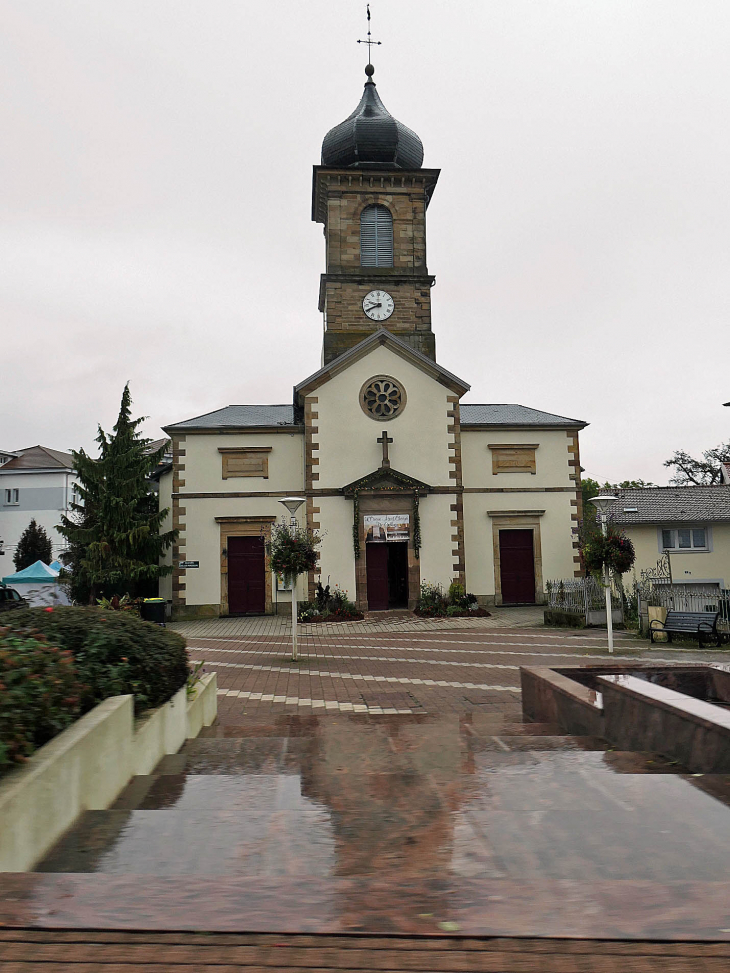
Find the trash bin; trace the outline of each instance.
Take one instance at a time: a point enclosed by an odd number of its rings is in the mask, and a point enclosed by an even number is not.
[[[166,604],[164,598],[145,598],[142,603],[141,608],[141,619],[162,625],[165,625],[165,616]]]

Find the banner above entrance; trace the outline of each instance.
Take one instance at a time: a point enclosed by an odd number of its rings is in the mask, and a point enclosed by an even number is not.
[[[398,514],[380,515],[364,515],[365,535],[366,543],[379,543],[408,541],[410,529],[410,514]]]

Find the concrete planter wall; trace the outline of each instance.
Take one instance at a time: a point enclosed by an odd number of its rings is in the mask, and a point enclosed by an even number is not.
[[[217,682],[215,672],[200,680],[195,696],[188,701],[185,686],[168,702],[135,723],[132,695],[113,697],[104,701],[35,753],[27,763],[0,782],[0,872],[18,872],[31,870],[83,811],[108,808],[133,776],[149,773],[164,755],[177,752],[188,737],[197,736],[201,728],[214,722],[217,711]]]
[[[605,609],[593,609],[583,612],[576,612],[554,608],[544,610],[544,621],[546,625],[580,628],[591,627],[607,627],[607,613]],[[612,610],[612,619],[615,628],[622,628],[624,622],[622,609],[613,609]]]

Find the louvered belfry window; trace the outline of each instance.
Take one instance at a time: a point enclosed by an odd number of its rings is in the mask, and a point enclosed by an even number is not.
[[[391,214],[386,207],[379,205],[370,205],[362,211],[360,220],[361,258],[361,266],[393,267],[393,223]]]

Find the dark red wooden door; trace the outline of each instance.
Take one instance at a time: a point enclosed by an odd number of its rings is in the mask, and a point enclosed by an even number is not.
[[[228,592],[229,614],[261,613],[265,611],[266,594],[265,589],[265,559],[264,540],[260,537],[229,537],[227,543],[228,559]]]
[[[366,548],[367,592],[369,610],[387,610],[389,606],[388,559],[388,545],[384,543],[367,543]]]
[[[501,588],[503,604],[535,603],[535,581],[533,531],[529,529],[516,529],[499,531]]]

